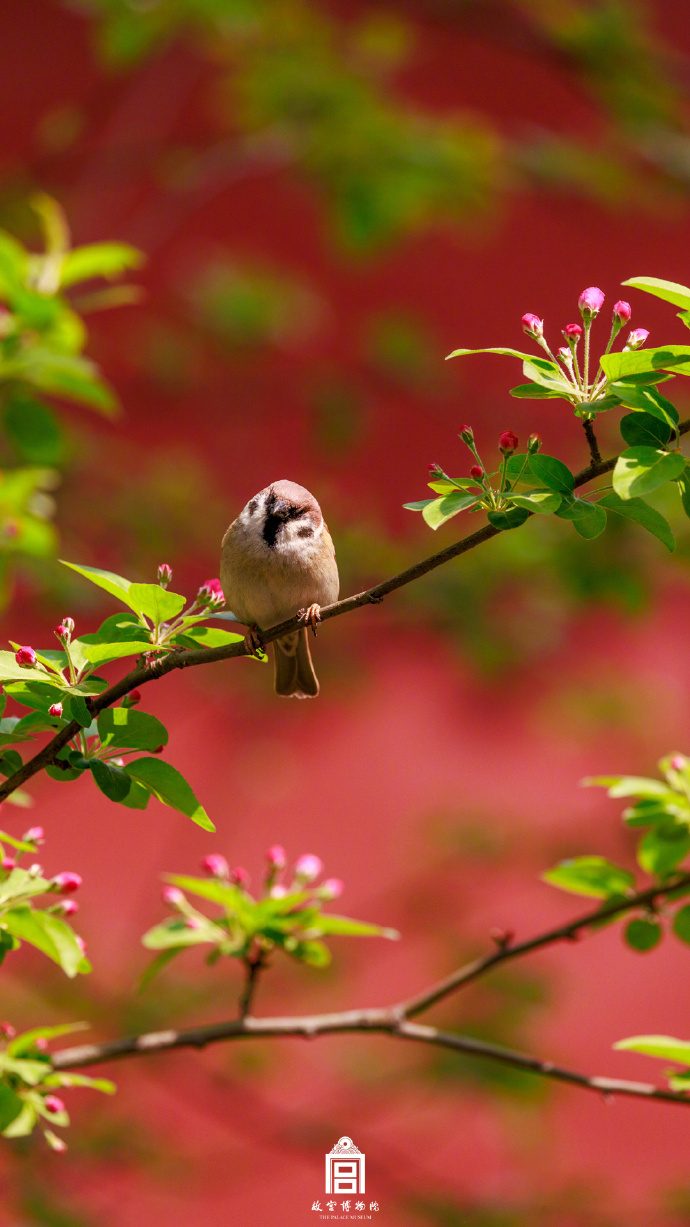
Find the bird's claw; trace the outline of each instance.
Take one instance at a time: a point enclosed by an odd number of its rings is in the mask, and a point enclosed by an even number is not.
[[[305,626],[310,625],[314,636],[316,638],[318,624],[321,620],[320,606],[313,602],[308,608],[299,610],[299,617]]]
[[[246,633],[244,638],[246,653],[251,656],[258,656],[263,655],[263,645],[258,630],[258,625],[254,624]]]

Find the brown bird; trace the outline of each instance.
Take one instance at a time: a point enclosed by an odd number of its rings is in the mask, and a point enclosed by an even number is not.
[[[339,579],[333,544],[318,503],[309,491],[289,480],[279,480],[266,487],[251,499],[226,532],[222,544],[220,579],[228,609],[249,628],[248,645],[256,650],[256,630],[270,628],[298,614],[302,615],[305,626],[274,641],[275,689],[278,695],[303,699],[316,696],[320,691],[310,655],[306,626],[310,624],[315,635],[321,607],[337,601],[339,590]]]

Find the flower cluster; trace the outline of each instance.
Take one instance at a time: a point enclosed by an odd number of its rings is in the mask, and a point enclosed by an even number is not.
[[[566,325],[562,332],[565,344],[553,353],[544,335],[544,321],[532,313],[526,313],[522,318],[523,332],[540,345],[555,368],[554,375],[569,386],[570,397],[578,404],[592,404],[603,399],[606,393],[606,375],[600,371],[590,377],[590,328],[604,305],[605,295],[598,287],[588,287],[579,295],[578,304],[583,323],[574,323]],[[622,299],[614,303],[610,335],[603,354],[608,354],[618,334],[630,321],[632,312],[629,304]],[[649,334],[646,329],[633,329],[628,333],[622,352],[640,349],[645,343]],[[579,342],[584,338],[583,360],[581,367],[578,352]]]

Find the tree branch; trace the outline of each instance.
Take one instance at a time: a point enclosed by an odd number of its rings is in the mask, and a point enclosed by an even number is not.
[[[51,1057],[55,1070],[67,1070],[131,1056],[148,1055],[180,1048],[203,1048],[218,1041],[257,1038],[297,1037],[311,1038],[334,1033],[378,1033],[447,1048],[463,1053],[495,1060],[530,1072],[604,1094],[618,1094],[690,1105],[690,1096],[657,1088],[651,1084],[584,1075],[539,1059],[469,1037],[409,1022],[409,1018],[425,1010],[503,962],[556,942],[571,939],[582,930],[639,907],[652,906],[659,899],[690,887],[690,873],[680,875],[670,884],[648,888],[615,905],[601,907],[518,945],[504,947],[483,959],[476,960],[414,997],[385,1008],[370,1008],[304,1016],[261,1018],[250,1017],[247,1012],[255,979],[248,974],[240,1019],[183,1030],[171,1029],[101,1043],[76,1046],[59,1050]]]
[[[177,669],[199,666],[250,654],[243,642],[215,648],[176,649],[150,666],[138,666],[101,694],[85,701],[90,712],[94,717],[130,692]],[[498,535],[501,530],[487,525],[449,546],[367,590],[321,608],[321,618],[323,622],[371,604],[377,604],[387,595],[457,558]],[[77,721],[72,721],[0,786],[0,804],[12,792],[33,776],[54,762],[58,753],[78,734],[81,728]],[[577,488],[614,469],[618,455],[604,461],[592,462],[574,476],[574,484]],[[304,624],[296,616],[259,633],[263,645],[294,631]],[[690,432],[690,418],[678,426],[679,435]]]

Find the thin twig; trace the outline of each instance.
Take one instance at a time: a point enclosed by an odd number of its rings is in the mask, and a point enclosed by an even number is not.
[[[410,1017],[425,1010],[507,959],[519,957],[543,946],[571,938],[581,930],[636,908],[653,905],[656,900],[690,887],[689,874],[680,875],[670,884],[648,888],[615,905],[596,909],[568,923],[517,945],[504,947],[495,953],[467,965],[417,996],[385,1008],[370,1008],[306,1016],[259,1018],[249,1016],[248,1011],[260,959],[255,962],[256,971],[252,977],[248,966],[243,1002],[248,1003],[238,1019],[184,1030],[170,1029],[97,1044],[75,1046],[57,1051],[51,1059],[55,1070],[67,1070],[132,1056],[148,1055],[180,1048],[202,1048],[219,1041],[253,1038],[301,1037],[308,1038],[337,1033],[381,1033],[392,1037],[422,1042],[497,1061],[550,1078],[608,1095],[613,1093],[690,1105],[690,1099],[685,1094],[662,1090],[650,1084],[587,1076],[534,1057],[509,1050],[469,1037],[409,1022]]]
[[[652,906],[658,899],[690,887],[690,872],[676,877],[672,884],[651,887],[615,904],[598,908],[571,921],[518,944],[505,944],[487,956],[472,961],[417,995],[399,1004],[402,1016],[410,1018],[426,1010],[458,989],[477,979],[498,965],[549,945],[565,940],[572,940],[582,931],[634,909]]]
[[[250,1012],[260,973],[265,965],[263,950],[254,951],[244,959],[245,977],[245,982],[239,1005],[239,1013],[240,1019],[244,1020]]]
[[[177,649],[152,664],[135,668],[101,694],[85,701],[90,712],[94,717],[130,692],[177,669],[209,664],[249,654],[245,641],[220,647],[194,650]],[[383,597],[416,580],[498,535],[501,530],[489,524],[371,588],[321,609],[322,622],[381,601]],[[58,753],[77,735],[81,727],[77,721],[72,721],[0,786],[0,804],[13,791],[37,773],[54,762]],[[591,463],[575,475],[574,484],[577,488],[614,469],[618,456],[603,461]],[[265,645],[299,628],[302,624],[300,617],[296,616],[259,633],[259,640]],[[690,431],[690,419],[678,425],[679,436]]]

